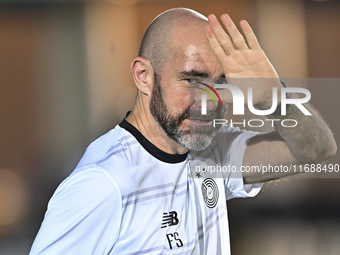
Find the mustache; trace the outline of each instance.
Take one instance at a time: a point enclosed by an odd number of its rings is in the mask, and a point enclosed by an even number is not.
[[[206,120],[207,121],[214,119],[218,117],[222,117],[220,116],[225,114],[222,107],[217,107],[216,109],[207,111],[206,115],[202,115],[200,110],[201,109],[188,107],[189,108],[185,109],[183,113],[178,116],[177,120],[180,124],[183,120],[188,119],[198,119],[204,121]]]

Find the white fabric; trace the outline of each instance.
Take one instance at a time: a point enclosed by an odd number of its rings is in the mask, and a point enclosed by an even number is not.
[[[130,254],[230,254],[226,200],[236,197],[254,197],[259,191],[262,185],[243,185],[242,175],[238,173],[224,173],[222,177],[202,174],[200,178],[193,178],[193,164],[197,164],[197,159],[205,153],[217,163],[223,165],[233,165],[239,168],[242,163],[247,140],[256,134],[227,126],[219,133],[211,146],[206,150],[197,154],[191,152],[183,162],[175,163],[166,163],[154,157],[140,145],[136,138],[123,128],[119,126],[95,141],[89,146],[74,172],[59,186],[51,199],[43,222],[31,249],[30,255],[45,254],[51,255],[58,254]],[[202,194],[203,184],[207,177],[212,177],[218,188],[218,202],[213,208],[208,208]],[[169,224],[165,218],[172,212],[171,222],[176,224]],[[214,198],[209,187],[206,195],[214,201]],[[173,217],[175,212],[178,217]]]

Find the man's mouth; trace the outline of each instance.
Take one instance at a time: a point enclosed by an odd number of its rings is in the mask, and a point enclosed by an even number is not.
[[[211,119],[204,119],[194,118],[190,118],[190,124],[201,125],[209,125],[213,122],[212,121]]]

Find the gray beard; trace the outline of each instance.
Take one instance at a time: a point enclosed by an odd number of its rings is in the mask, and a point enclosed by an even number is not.
[[[227,109],[219,104],[217,108],[213,111],[207,111],[207,115],[201,116],[200,109],[188,108],[183,113],[177,114],[171,114],[168,109],[163,99],[159,76],[155,73],[154,80],[154,84],[150,102],[150,111],[156,122],[160,125],[167,135],[169,137],[187,149],[197,151],[206,149],[212,142],[221,125],[214,127],[211,125],[202,127],[198,126],[190,125],[190,130],[182,130],[181,125],[182,121],[190,117],[194,119],[195,116],[200,119],[204,118],[205,120],[222,119],[225,114]]]

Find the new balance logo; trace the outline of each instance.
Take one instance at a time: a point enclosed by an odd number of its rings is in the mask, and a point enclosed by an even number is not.
[[[178,218],[177,217],[177,212],[175,211],[174,211],[167,213],[163,213],[163,217],[161,229],[162,228],[173,226],[178,224],[179,222]]]

